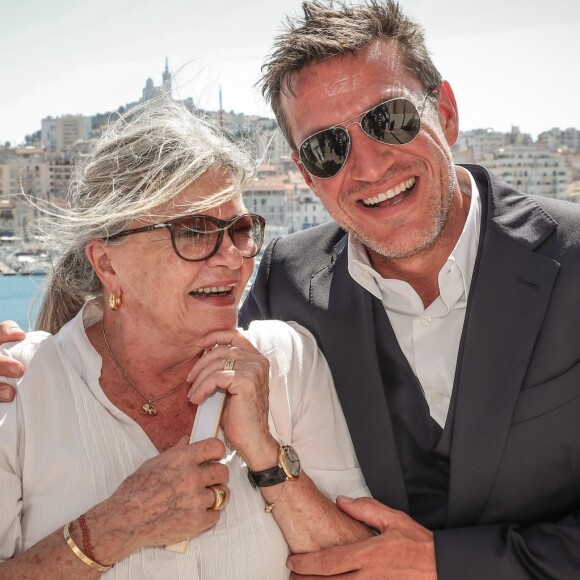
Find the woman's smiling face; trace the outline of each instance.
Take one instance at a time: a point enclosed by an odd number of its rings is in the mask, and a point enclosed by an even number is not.
[[[141,325],[144,332],[156,332],[160,338],[170,340],[179,337],[187,342],[202,337],[211,331],[236,328],[238,307],[245,287],[253,271],[254,259],[242,257],[226,230],[218,251],[208,259],[199,261],[187,261],[179,257],[174,250],[169,229],[164,228],[127,236],[122,242],[107,244],[107,253],[114,279],[114,286],[119,289],[124,304],[120,312],[127,321],[132,320]],[[212,171],[184,189],[173,201],[172,206],[181,206],[197,202],[227,185],[227,175],[222,171]],[[203,214],[226,220],[247,212],[240,196],[209,210],[203,210]],[[155,223],[175,217],[161,208],[156,219],[150,222]],[[138,228],[147,225],[143,220],[136,221],[126,229]]]

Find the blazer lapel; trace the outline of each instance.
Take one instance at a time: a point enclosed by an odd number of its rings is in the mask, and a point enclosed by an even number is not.
[[[482,511],[493,484],[511,424],[513,412],[559,269],[558,262],[532,251],[556,228],[554,222],[529,198],[521,196],[494,197],[490,192],[490,202],[483,218],[487,224],[482,236],[463,334],[455,383],[456,396],[452,427],[450,487],[448,526],[461,526],[477,520]],[[488,184],[478,183],[483,203]]]
[[[373,496],[391,507],[401,510],[409,509],[402,472],[397,452],[377,356],[373,317],[372,296],[352,280],[348,271],[346,235],[337,246],[337,260],[313,276],[311,283],[311,301],[314,317],[322,348],[332,369],[336,388],[349,429],[360,466]]]

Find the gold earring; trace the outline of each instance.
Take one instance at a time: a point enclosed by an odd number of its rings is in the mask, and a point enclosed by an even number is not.
[[[109,295],[109,306],[112,311],[118,311],[122,305],[122,301],[121,296],[116,294],[115,292],[111,292]]]

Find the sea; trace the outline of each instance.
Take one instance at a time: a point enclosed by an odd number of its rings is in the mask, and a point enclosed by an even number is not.
[[[33,329],[37,311],[38,304],[34,299],[37,294],[44,280],[44,275],[17,275],[0,276],[0,322],[8,319],[16,321],[23,330],[28,330]],[[32,302],[36,302],[35,307]]]
[[[23,330],[33,330],[41,295],[41,287],[44,280],[44,275],[26,275],[19,274],[4,276],[0,274],[0,322],[7,320],[15,320]],[[247,286],[243,296],[244,298],[254,279],[258,264],[256,264],[256,268]]]

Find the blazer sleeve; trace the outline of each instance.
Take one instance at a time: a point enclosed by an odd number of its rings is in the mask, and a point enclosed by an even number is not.
[[[580,510],[576,510],[559,521],[542,523],[526,526],[511,524],[485,525],[441,530],[434,532],[438,579],[443,580],[528,580],[534,579],[570,580],[580,578]]]

